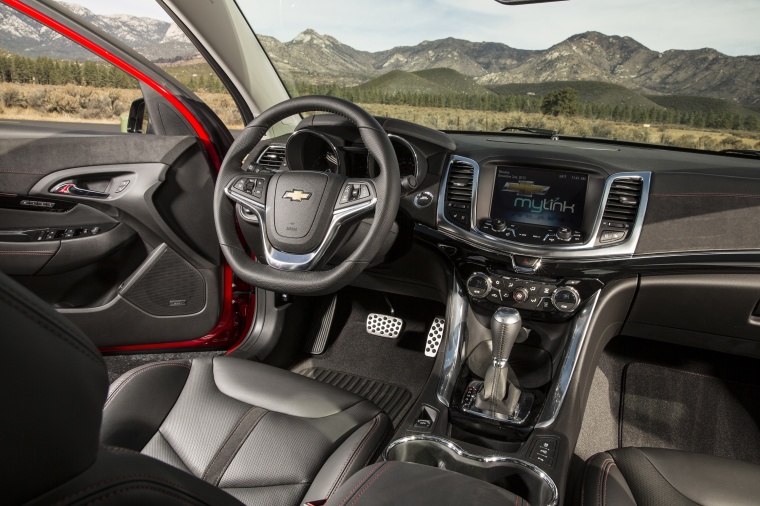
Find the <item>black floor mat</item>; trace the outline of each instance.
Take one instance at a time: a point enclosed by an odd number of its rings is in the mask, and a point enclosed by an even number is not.
[[[442,305],[431,301],[389,294],[387,298],[369,290],[346,289],[339,294],[346,306],[342,320],[336,324],[337,335],[330,343],[325,352],[319,355],[308,355],[291,367],[292,371],[312,377],[323,376],[322,381],[336,385],[370,399],[387,412],[397,427],[419,396],[430,375],[435,359],[424,355],[427,331],[435,317],[444,313],[445,309]],[[403,334],[395,340],[368,334],[366,330],[366,318],[369,313],[388,313],[388,302],[394,306],[396,316],[404,320],[405,324]],[[365,394],[355,389],[370,388]]]
[[[634,361],[625,368],[621,412],[620,435],[620,446],[635,446],[671,448],[726,457],[760,464],[760,385],[724,380],[715,377]]]
[[[319,368],[311,368],[300,373],[305,376],[333,385],[368,399],[388,414],[395,427],[399,424],[409,407],[412,395],[407,388],[347,373]]]

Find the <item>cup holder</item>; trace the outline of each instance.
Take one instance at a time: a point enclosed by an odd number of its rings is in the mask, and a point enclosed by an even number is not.
[[[452,441],[435,436],[420,435],[401,438],[390,443],[382,455],[385,460],[401,461],[426,465],[460,473],[491,483],[522,497],[534,506],[554,506],[558,504],[558,490],[552,479],[538,467],[526,461],[512,457],[500,455],[481,456],[472,454],[464,450]]]

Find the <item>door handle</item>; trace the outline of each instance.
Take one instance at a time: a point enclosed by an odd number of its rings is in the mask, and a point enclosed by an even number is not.
[[[110,197],[108,193],[85,189],[77,187],[74,183],[61,183],[56,185],[49,190],[50,193],[65,195],[70,195],[87,197],[98,198],[105,198]]]

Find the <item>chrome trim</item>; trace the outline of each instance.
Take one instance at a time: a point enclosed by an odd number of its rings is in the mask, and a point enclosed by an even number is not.
[[[476,272],[471,275],[468,278],[465,285],[466,291],[470,296],[477,299],[481,299],[486,298],[493,288],[492,283],[490,278],[487,274],[480,272]],[[471,279],[476,277],[481,277],[485,279],[487,287],[483,295],[482,296],[478,296],[471,293],[469,287],[469,283]]]
[[[444,343],[444,352],[443,363],[437,391],[437,398],[444,406],[449,407],[455,384],[460,371],[463,349],[466,338],[466,314],[469,306],[465,292],[454,273],[453,286],[447,303],[446,334]]]
[[[508,358],[506,359],[498,359],[494,358],[492,363],[493,363],[494,368],[498,368],[500,369],[506,367],[508,363]]]
[[[591,319],[594,315],[601,292],[597,290],[576,317],[570,335],[570,341],[567,346],[559,373],[554,381],[552,390],[548,395],[540,416],[534,428],[546,428],[554,424],[565,399],[587,336]]]
[[[477,230],[476,212],[480,165],[474,160],[454,154],[450,160],[440,186],[437,215],[437,229],[446,235],[499,254],[516,254],[541,258],[581,258],[630,257],[634,254],[641,232],[648,202],[651,178],[651,172],[637,172],[619,173],[608,176],[597,213],[594,228],[586,243],[577,245],[557,246],[544,246],[528,245],[492,236]],[[620,178],[640,178],[642,182],[642,192],[634,226],[624,243],[608,246],[594,246],[600,229],[604,210],[609,196],[611,185]],[[445,194],[451,166],[456,160],[472,165],[474,170],[473,179],[473,195],[471,207],[470,230],[465,230],[451,222],[445,216]]]
[[[518,310],[514,308],[510,307],[499,307],[492,316],[492,319],[499,323],[510,325],[518,324],[522,322],[521,316]]]
[[[570,286],[560,286],[552,293],[551,298],[552,305],[559,311],[568,313],[573,312],[577,308],[580,303],[582,299],[578,291]],[[576,303],[571,310],[562,310],[557,307],[556,294],[563,290],[571,291],[576,298]]]
[[[330,146],[336,159],[336,168],[334,172],[328,171],[336,174],[340,174],[341,162],[336,145],[325,135],[320,132],[306,128],[304,129],[294,131],[289,137],[285,145],[286,150],[285,152],[287,161],[288,147],[293,138],[302,133],[309,133],[321,138],[323,140]],[[299,170],[297,169],[293,169],[291,162],[288,165],[289,170]],[[312,170],[304,167],[301,167],[302,170]],[[321,171],[313,171],[317,173]]]
[[[420,208],[425,208],[429,206],[435,199],[434,195],[430,192],[428,191],[424,191],[416,194],[413,200],[415,207]],[[424,195],[429,196],[430,200],[429,204],[421,205],[419,202],[419,198]]]
[[[341,226],[350,219],[370,211],[376,206],[377,196],[365,202],[333,211],[332,219],[324,238],[320,244],[314,251],[304,254],[293,254],[281,251],[273,247],[269,241],[266,230],[266,206],[245,196],[232,191],[232,187],[238,178],[233,178],[225,188],[224,193],[233,201],[253,211],[258,218],[264,247],[265,258],[268,265],[278,270],[293,271],[304,271],[313,268],[322,258],[327,251]],[[373,186],[371,190],[372,194],[376,194]]]
[[[411,152],[413,156],[415,165],[414,172],[414,176],[417,180],[417,184],[415,187],[415,189],[422,183],[419,179],[419,160],[416,152],[412,144],[406,139],[395,134],[386,134],[390,139],[394,139],[398,140],[408,148]]]
[[[429,441],[442,445],[460,456],[477,462],[486,463],[491,463],[504,462],[514,464],[526,468],[532,472],[548,486],[552,493],[552,499],[545,506],[554,506],[558,504],[559,496],[558,488],[552,479],[547,473],[537,466],[522,459],[505,455],[494,454],[489,456],[483,456],[470,453],[462,448],[452,441],[438,436],[430,435],[414,435],[397,439],[388,444],[382,455],[383,461],[388,461],[388,455],[391,450],[397,446],[408,442],[419,441]]]
[[[527,267],[517,266],[514,260],[514,257],[510,257],[510,258],[514,272],[521,274],[535,274],[541,267],[542,263],[542,259],[540,257],[533,267]]]

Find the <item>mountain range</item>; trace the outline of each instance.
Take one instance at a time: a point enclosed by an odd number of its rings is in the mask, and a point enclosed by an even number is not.
[[[611,36],[596,32],[577,34],[545,50],[524,50],[493,42],[474,42],[453,38],[425,41],[413,46],[402,46],[376,52],[358,50],[330,36],[307,29],[290,41],[282,42],[272,37],[259,35],[260,41],[284,77],[321,84],[359,85],[392,71],[415,72],[438,68],[449,68],[471,78],[478,84],[492,88],[505,84],[563,81],[597,81],[620,85],[645,95],[687,95],[720,98],[751,106],[760,105],[760,56],[728,56],[713,49],[653,51],[630,37]],[[198,53],[180,30],[170,23],[150,18],[125,15],[97,15],[76,4],[65,4],[73,11],[96,26],[124,41],[154,61],[184,60],[197,63]],[[8,7],[0,6],[0,48],[28,56],[47,56],[64,59],[83,59],[92,57],[89,53],[46,28],[40,28]]]

